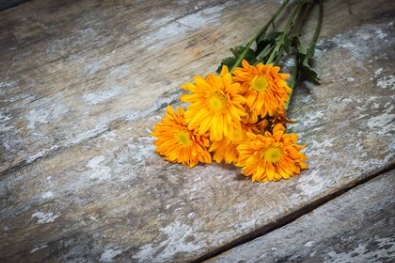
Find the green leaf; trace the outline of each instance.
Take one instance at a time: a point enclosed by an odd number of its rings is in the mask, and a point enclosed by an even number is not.
[[[234,48],[232,48],[230,49],[233,54],[235,58],[239,57],[243,51],[244,51],[246,47],[244,46],[238,46]],[[249,48],[245,57],[246,60],[249,61],[255,58],[255,54],[253,50],[250,48]]]
[[[228,57],[224,59],[223,59],[220,66],[217,68],[216,72],[219,73],[221,72],[223,64],[224,65],[225,65],[229,68],[233,66],[237,59],[234,57]]]
[[[319,80],[317,72],[313,69],[313,63],[312,59],[307,56],[309,55],[299,53],[299,58],[300,58],[298,62],[299,64],[300,80],[303,81],[310,81],[316,84],[319,84]]]
[[[284,39],[284,45],[283,45],[285,52],[289,54],[290,53],[290,49],[292,42],[292,38],[290,39],[287,34]]]
[[[222,60],[221,64],[217,69],[217,73],[220,73],[222,69],[223,64],[224,65],[228,66],[228,68],[230,68],[236,63],[237,59],[245,49],[245,46],[235,46],[237,47],[233,48],[230,49],[232,53],[235,56],[231,57],[228,57]],[[248,49],[247,53],[244,58],[245,59],[251,64],[253,64],[256,62],[256,58],[255,53],[252,49]]]
[[[307,51],[306,56],[309,58],[307,59],[312,59],[314,56],[315,52],[315,48],[309,48]]]
[[[276,32],[276,31],[270,33],[266,35],[261,35],[256,41],[256,43],[257,47],[255,52],[256,60],[258,61],[262,61],[266,60],[271,51],[274,47],[275,46],[278,39],[282,34],[282,32]]]
[[[269,45],[267,45],[257,56],[257,58],[256,56],[257,61],[263,61],[265,57],[267,57],[270,53],[273,48],[273,46]]]
[[[262,35],[258,38],[256,42],[258,43],[264,41],[271,42],[275,42],[275,40],[282,35],[282,32],[279,32],[276,31],[272,32],[268,34]]]
[[[302,42],[301,41],[299,36],[295,36],[293,44],[296,48],[298,53],[301,54],[305,54],[305,53]]]

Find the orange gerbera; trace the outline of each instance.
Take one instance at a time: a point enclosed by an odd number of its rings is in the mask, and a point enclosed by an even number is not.
[[[223,161],[228,164],[235,163],[237,162],[239,154],[238,155],[237,148],[239,144],[239,141],[233,141],[226,138],[222,139],[224,140],[218,141],[213,141],[211,145],[209,151],[214,153],[213,154],[213,160],[219,163]]]
[[[242,93],[246,98],[246,103],[250,110],[263,117],[267,115],[272,116],[277,108],[283,109],[286,105],[286,101],[288,100],[288,94],[291,90],[285,80],[289,78],[289,74],[279,74],[280,67],[271,65],[264,65],[263,63],[259,63],[255,66],[250,65],[245,59],[242,63],[243,68],[236,68],[234,71],[234,81],[240,83],[242,88]]]
[[[219,163],[223,161],[229,164],[238,162],[239,154],[237,148],[246,138],[246,133],[250,132],[255,133],[259,133],[261,130],[263,121],[255,124],[247,124],[243,122],[241,123],[242,127],[241,131],[235,133],[235,137],[232,140],[228,138],[224,138],[223,140],[219,141],[213,141],[210,146],[209,151],[213,153],[213,160]]]
[[[239,145],[243,140],[245,138],[245,134],[247,130],[250,131],[252,130],[247,126],[242,124],[242,131],[236,132],[233,139],[231,140],[228,138],[224,138],[223,140],[219,141],[213,141],[209,149],[210,152],[213,152],[213,159],[218,163],[224,161],[224,162],[229,164],[233,163],[237,163],[239,155],[237,149]]]
[[[201,136],[194,131],[189,129],[185,120],[184,111],[180,106],[175,113],[172,107],[168,106],[165,118],[162,118],[162,122],[155,125],[154,131],[151,135],[158,138],[154,143],[157,147],[156,152],[165,157],[166,160],[173,162],[181,163],[190,167],[194,167],[198,162],[207,163],[211,163],[212,161],[211,156],[206,147],[209,147],[210,143],[206,135]]]
[[[247,115],[243,106],[245,102],[245,98],[239,94],[240,90],[240,84],[232,82],[232,78],[226,66],[223,66],[220,75],[210,74],[205,78],[198,76],[194,78],[195,84],[189,83],[181,87],[193,93],[181,96],[181,100],[185,102],[191,103],[188,108],[185,114],[186,119],[189,124],[189,129],[195,129],[201,135],[209,132],[211,141],[219,141],[226,137],[232,140],[236,133],[241,131],[241,126],[240,121],[241,117]]]
[[[309,167],[304,162],[307,158],[304,154],[299,151],[305,147],[296,144],[298,137],[296,134],[285,134],[285,127],[281,124],[277,124],[273,130],[274,133],[266,132],[265,135],[249,133],[246,135],[250,138],[237,147],[239,154],[239,160],[237,165],[243,168],[243,171],[246,176],[252,175],[252,181],[258,181],[262,182],[269,181],[277,181],[283,179],[287,179],[293,176],[300,174],[300,170]]]

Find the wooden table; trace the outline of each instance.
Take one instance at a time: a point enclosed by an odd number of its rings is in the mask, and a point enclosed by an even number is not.
[[[395,184],[393,167],[395,163],[395,4],[394,0],[333,0],[325,2],[324,26],[316,54],[322,85],[305,84],[297,89],[289,115],[300,122],[291,126],[291,131],[299,133],[301,142],[306,142],[310,168],[296,178],[276,183],[252,183],[235,168],[225,165],[200,165],[192,169],[166,162],[154,153],[150,129],[164,113],[167,105],[176,104],[182,92],[178,87],[196,74],[204,75],[215,70],[221,59],[229,55],[229,48],[243,43],[261,27],[279,5],[275,0],[227,1],[111,0],[34,0],[0,12],[0,262],[181,262],[211,260],[215,262],[269,262],[282,261],[331,262],[389,262],[395,260]],[[316,13],[305,27],[306,36],[310,36],[316,20]]]

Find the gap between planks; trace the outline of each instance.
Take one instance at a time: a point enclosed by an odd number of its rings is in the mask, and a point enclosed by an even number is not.
[[[285,226],[331,201],[339,197],[345,193],[374,179],[385,173],[395,169],[395,163],[391,163],[386,166],[378,171],[374,173],[369,174],[364,179],[356,180],[347,185],[345,185],[336,191],[313,202],[304,207],[293,212],[276,221],[262,227],[252,232],[240,237],[229,243],[196,259],[190,263],[200,263],[211,259],[229,250],[249,242],[255,239]]]

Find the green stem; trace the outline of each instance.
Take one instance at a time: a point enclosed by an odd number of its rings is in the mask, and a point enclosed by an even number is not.
[[[319,15],[317,25],[313,36],[310,42],[309,46],[307,50],[307,54],[313,54],[315,47],[317,41],[321,31],[323,19],[323,0],[318,0],[319,2]]]
[[[301,11],[296,19],[296,21],[292,29],[291,36],[298,36],[303,25],[304,20],[306,15],[309,13],[310,5],[309,8],[303,8],[303,11]]]
[[[274,22],[276,18],[283,10],[288,4],[291,1],[289,0],[285,0],[282,5],[278,8],[273,16],[264,27],[262,27],[260,31],[250,39],[242,53],[240,55],[235,63],[230,70],[230,72],[233,72],[234,68],[240,65],[241,61],[243,60],[251,46],[257,38],[258,38],[263,34],[265,34],[270,25]]]
[[[303,6],[301,11],[298,14],[292,26],[292,28],[290,32],[288,38],[289,36],[290,41],[293,41],[293,38],[298,36],[302,27],[304,19],[306,15],[309,11],[309,8],[306,8]],[[282,56],[285,50],[284,46],[281,46],[279,50],[276,55],[276,59],[274,60],[274,64],[277,65],[280,63]]]
[[[321,30],[323,19],[323,0],[319,0],[319,15],[317,25],[313,36],[310,42],[309,46],[307,50],[307,54],[310,54],[312,57],[315,47],[317,41]],[[289,96],[285,109],[287,111],[292,98],[293,93],[296,83],[298,79],[299,70],[298,67],[298,57],[297,55],[296,60],[295,67],[290,84],[291,91],[289,94]]]
[[[294,70],[292,74],[292,78],[289,86],[291,90],[290,94],[289,92],[289,97],[286,103],[285,111],[287,111],[292,98],[293,93],[298,77],[298,70],[299,72],[297,60],[299,58],[296,58],[295,66]]]
[[[303,21],[304,21],[306,15],[308,14],[310,6],[308,2],[305,2],[302,0],[302,9],[298,14],[292,26],[292,28],[288,36],[290,41],[293,41],[294,38],[298,36],[303,25]],[[277,65],[280,63],[283,54],[286,50],[285,49],[282,45],[276,55],[276,59],[274,60],[274,64]],[[305,8],[305,6],[309,6],[309,8]]]
[[[282,35],[280,39],[277,43],[270,56],[266,63],[267,64],[271,64],[280,50],[281,47],[283,46],[286,35],[287,37],[288,32],[292,26],[295,18],[300,12],[301,11],[304,4],[302,1],[300,1],[297,6],[292,13],[284,28],[283,34]]]

